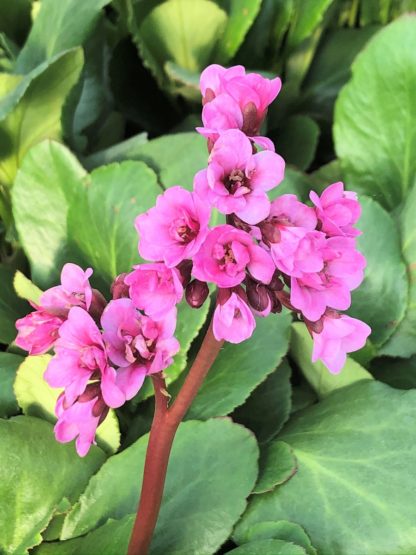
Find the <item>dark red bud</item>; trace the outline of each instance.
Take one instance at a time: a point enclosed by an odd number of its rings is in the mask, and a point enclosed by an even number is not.
[[[244,107],[242,111],[243,119],[243,123],[242,130],[246,135],[251,136],[257,135],[260,125],[261,121],[259,119],[258,111],[254,102],[248,102]]]
[[[269,293],[272,303],[271,313],[281,313],[282,309],[282,304],[278,298],[277,296],[277,292],[269,290]]]
[[[262,234],[263,241],[267,244],[275,243],[279,243],[281,239],[281,235],[278,226],[269,221],[265,221],[260,225],[260,229]]]
[[[185,292],[185,297],[188,304],[193,308],[199,308],[203,305],[209,294],[209,289],[206,283],[195,279],[187,285]]]
[[[185,260],[181,262],[176,267],[180,274],[180,277],[183,287],[186,287],[189,283],[191,279],[191,274],[193,265],[191,260]]]
[[[106,415],[108,411],[108,408],[102,396],[100,395],[94,405],[92,409],[92,413],[94,417],[102,416],[105,411]]]
[[[248,301],[252,308],[258,312],[262,312],[267,309],[271,302],[269,294],[268,289],[265,285],[249,280],[246,286],[246,290]]]
[[[284,288],[284,284],[282,282],[280,278],[280,272],[276,271],[274,272],[271,282],[268,284],[268,288],[273,291],[279,291],[283,289]]]
[[[104,310],[107,305],[107,301],[101,293],[101,292],[96,289],[92,289],[92,298],[90,307],[89,312],[93,318],[98,322]]]
[[[101,393],[100,383],[99,382],[95,382],[95,383],[88,384],[85,390],[77,399],[78,402],[87,402],[100,395]]]
[[[128,273],[122,273],[115,278],[111,286],[110,291],[113,299],[116,299],[129,297],[129,287],[125,284],[124,280]]]
[[[276,291],[275,294],[280,303],[291,311],[298,312],[293,306],[290,301],[290,294],[285,291]]]

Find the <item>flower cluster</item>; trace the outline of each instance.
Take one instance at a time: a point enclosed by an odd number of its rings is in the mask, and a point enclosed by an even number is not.
[[[217,291],[212,330],[216,339],[238,343],[250,337],[256,325],[255,316],[264,317],[281,311],[283,306],[294,312],[304,321],[314,340],[313,361],[321,359],[333,373],[340,371],[346,359],[346,353],[362,348],[371,330],[366,324],[341,313],[350,307],[351,293],[362,281],[366,259],[356,250],[355,237],[360,233],[354,226],[360,215],[360,206],[354,193],[344,191],[343,183],[334,183],[320,195],[310,192],[311,207],[289,193],[270,201],[267,193],[284,179],[285,162],[268,139],[258,135],[269,105],[279,93],[281,85],[279,78],[271,80],[255,74],[246,74],[242,65],[226,69],[214,64],[201,74],[204,127],[197,130],[208,138],[208,165],[195,175],[192,192],[176,185],[159,196],[155,206],[137,217],[135,224],[139,237],[139,254],[149,262],[134,267],[131,273],[118,276],[112,286],[110,303],[88,283],[93,270],[84,271],[73,263],[64,265],[60,285],[44,292],[34,312],[17,322],[17,344],[31,354],[41,354],[54,347],[55,354],[45,372],[45,379],[53,387],[65,388],[55,407],[58,420],[55,429],[57,440],[65,442],[77,438],[77,453],[85,455],[94,439],[97,427],[111,408],[117,408],[136,395],[146,376],[166,369],[179,349],[174,333],[176,325],[176,306],[184,297],[192,308],[200,308],[209,296],[209,284],[215,284]],[[223,223],[210,227],[213,208],[219,213]]]
[[[173,336],[176,325],[176,302],[182,297],[183,291],[177,271],[165,268],[160,272],[157,264],[143,265],[129,274],[116,279],[112,288],[113,299],[108,304],[99,291],[92,289],[89,282],[92,270],[83,271],[78,265],[68,263],[63,267],[60,286],[54,287],[44,292],[32,313],[16,322],[18,333],[15,344],[33,354],[42,354],[54,347],[55,354],[49,363],[44,375],[45,380],[52,387],[64,389],[57,401],[56,410],[58,421],[55,427],[55,434],[58,441],[67,442],[76,438],[76,447],[80,456],[85,456],[94,440],[97,428],[107,415],[110,408],[117,408],[136,395],[146,376],[166,369],[172,362],[172,357],[179,351],[179,343]],[[164,303],[163,311],[156,304],[152,294],[159,287]]]

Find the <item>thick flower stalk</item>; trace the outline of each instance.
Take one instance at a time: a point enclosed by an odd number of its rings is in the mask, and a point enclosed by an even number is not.
[[[35,355],[55,349],[44,379],[53,387],[65,388],[57,401],[55,434],[58,441],[66,442],[75,439],[78,453],[84,457],[95,440],[96,430],[111,408],[118,408],[136,395],[147,376],[151,376],[155,387],[156,409],[150,437],[139,509],[129,549],[129,555],[145,555],[148,550],[160,506],[170,450],[175,433],[224,341],[239,343],[249,338],[255,329],[257,318],[288,309],[305,323],[313,339],[313,361],[320,359],[334,374],[342,369],[348,353],[362,348],[371,330],[366,324],[342,313],[351,305],[351,292],[362,283],[366,261],[356,247],[356,223],[360,215],[360,206],[355,193],[345,191],[342,183],[333,183],[322,194],[310,193],[311,204],[305,204],[291,194],[282,195],[270,201],[267,193],[280,185],[284,177],[285,163],[269,139],[258,134],[270,104],[280,92],[280,79],[269,80],[255,74],[247,74],[241,65],[227,69],[214,64],[202,72],[203,126],[197,130],[207,138],[209,155],[207,166],[196,174],[191,192],[177,185],[160,195],[154,207],[137,217],[135,225],[139,235],[139,253],[148,263],[138,265],[115,279],[111,289],[112,298],[109,302],[88,284],[92,269],[84,270],[73,264],[66,264],[62,270],[61,285],[44,292],[34,312],[17,322],[18,333],[16,344]],[[208,301],[210,283],[217,289],[212,320],[200,350],[177,398],[170,405],[163,374],[181,347],[174,336],[177,316],[176,305],[183,299],[196,310]],[[220,225],[209,227],[213,209],[219,213]]]

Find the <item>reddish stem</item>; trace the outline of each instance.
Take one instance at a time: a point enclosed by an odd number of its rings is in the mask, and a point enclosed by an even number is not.
[[[155,392],[155,411],[147,449],[140,500],[128,549],[128,555],[147,555],[156,524],[161,504],[171,448],[178,427],[189,408],[210,368],[215,360],[224,341],[217,341],[212,332],[212,321],[198,353],[182,387],[173,405],[168,408],[168,398],[165,388],[165,382],[161,375],[152,376]]]

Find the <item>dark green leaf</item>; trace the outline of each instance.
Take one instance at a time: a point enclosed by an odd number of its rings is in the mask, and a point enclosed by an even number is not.
[[[416,356],[412,356],[411,358],[405,359],[379,358],[375,359],[372,363],[370,369],[371,372],[375,378],[397,389],[411,389],[416,388]]]
[[[16,376],[16,372],[23,359],[22,357],[13,354],[0,352],[0,418],[9,417],[18,413],[19,409],[13,389],[13,384]]]
[[[298,471],[293,478],[271,493],[253,496],[248,509],[235,530],[236,540],[244,539],[250,527],[257,523],[282,519],[297,522],[306,530],[318,552],[342,555],[406,555],[416,550],[416,532],[412,524],[416,516],[416,507],[414,503],[414,469],[416,462],[416,429],[413,425],[416,415],[416,393],[399,391],[378,382],[364,381],[333,393],[320,403],[295,415],[286,427],[280,438],[291,445],[298,461]]]
[[[9,344],[15,339],[17,332],[15,325],[15,321],[27,313],[30,307],[25,301],[17,297],[13,287],[14,270],[4,265],[0,264],[0,281],[1,285],[0,292],[0,343]]]
[[[297,472],[297,462],[290,445],[281,441],[272,441],[261,448],[259,467],[259,477],[252,493],[259,494],[271,491],[277,486],[286,482]]]
[[[320,133],[319,127],[313,119],[308,116],[302,115],[294,115],[284,121],[276,139],[279,154],[283,157],[288,164],[291,164],[302,170],[306,170],[310,165],[314,159]]]
[[[306,552],[303,548],[292,543],[277,539],[267,539],[263,540],[257,540],[244,545],[227,552],[227,555],[305,555]]]
[[[162,507],[151,549],[151,555],[182,555],[187,552],[209,555],[215,552],[230,534],[233,525],[245,507],[245,499],[250,492],[256,479],[258,450],[253,437],[248,431],[226,419],[219,419],[206,422],[187,422],[181,425],[173,445]],[[148,437],[144,436],[123,452],[111,458],[91,480],[86,490],[66,519],[62,539],[82,534],[105,522],[109,518],[120,518],[136,510],[146,446]],[[84,552],[81,547],[83,539],[76,544],[80,554]],[[76,551],[62,551],[62,553],[71,553]]]
[[[31,0],[13,0],[11,3],[10,0],[0,0],[0,31],[6,33],[9,38],[18,43],[23,42],[30,27],[31,21]]]
[[[244,543],[262,539],[278,539],[293,543],[302,547],[308,555],[318,555],[308,536],[302,527],[295,523],[283,520],[278,521],[267,521],[258,523],[249,528]]]

